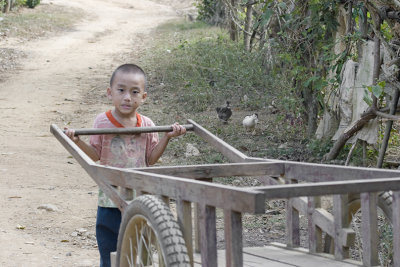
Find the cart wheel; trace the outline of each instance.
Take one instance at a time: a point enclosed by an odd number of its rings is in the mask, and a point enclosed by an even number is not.
[[[178,224],[167,205],[156,196],[148,195],[144,195],[137,198],[129,205],[124,213],[121,224],[118,238],[117,253],[117,266],[121,267],[154,266],[160,266],[164,267],[175,266],[190,266],[190,263],[184,239]]]

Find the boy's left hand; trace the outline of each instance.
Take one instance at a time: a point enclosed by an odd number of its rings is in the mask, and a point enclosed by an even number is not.
[[[177,122],[172,125],[171,125],[173,129],[173,131],[166,133],[166,136],[170,138],[175,137],[182,135],[186,133],[186,128],[181,125]]]

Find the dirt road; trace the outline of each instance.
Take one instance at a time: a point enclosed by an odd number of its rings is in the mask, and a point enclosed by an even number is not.
[[[151,38],[150,31],[163,22],[180,16],[192,7],[191,1],[165,0],[152,1],[144,0],[54,0],[41,2],[46,4],[66,5],[83,9],[89,15],[76,25],[75,30],[49,39],[39,40],[17,47],[28,55],[19,71],[0,84],[0,109],[2,116],[0,123],[0,200],[2,204],[0,212],[0,266],[98,266],[98,255],[94,234],[97,193],[97,187],[93,181],[69,155],[49,132],[50,123],[55,123],[61,127],[70,122],[75,126],[90,127],[93,116],[109,107],[104,101],[95,101],[96,97],[85,99],[96,86],[104,84],[104,91],[111,71],[124,60],[125,54],[144,49],[143,41]]]

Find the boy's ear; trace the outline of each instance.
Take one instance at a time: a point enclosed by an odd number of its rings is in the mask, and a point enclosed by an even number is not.
[[[110,99],[111,101],[112,97],[111,93],[111,89],[109,86],[107,89],[107,95],[108,99]]]
[[[144,102],[147,97],[147,92],[144,92],[142,95],[142,102]]]

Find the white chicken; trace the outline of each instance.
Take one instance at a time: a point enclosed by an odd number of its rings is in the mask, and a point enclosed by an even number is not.
[[[252,131],[253,136],[255,133],[255,128],[257,123],[258,125],[258,115],[259,114],[255,113],[251,115],[249,115],[244,118],[242,123],[246,130],[247,131]]]

